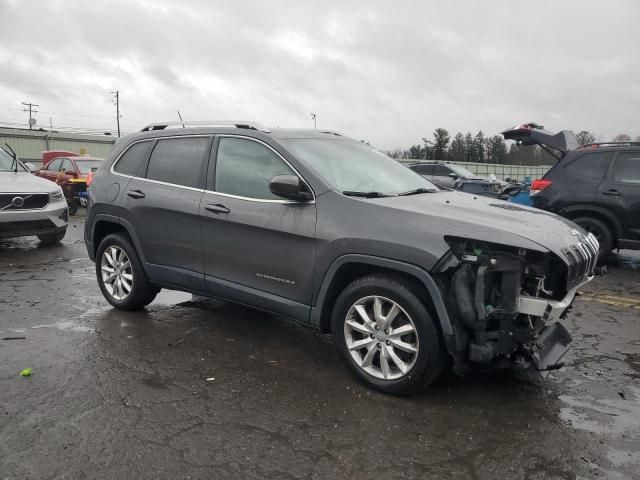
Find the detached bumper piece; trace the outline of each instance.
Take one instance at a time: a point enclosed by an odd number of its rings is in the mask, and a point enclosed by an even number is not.
[[[535,343],[532,348],[531,359],[537,370],[541,371],[545,371],[557,369],[563,366],[561,360],[567,352],[572,339],[565,327],[560,322],[546,327],[537,338]]]

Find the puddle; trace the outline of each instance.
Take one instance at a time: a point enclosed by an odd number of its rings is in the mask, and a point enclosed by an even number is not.
[[[568,406],[560,408],[559,418],[577,429],[588,431],[592,433],[618,436],[630,433],[633,437],[640,436],[640,388],[629,386],[625,391],[625,398],[610,398],[606,399],[586,398],[582,400],[564,394],[558,398]]]
[[[200,297],[195,296],[189,293],[173,290],[162,289],[151,304],[151,306],[158,305],[176,305],[184,303],[197,301]]]
[[[89,326],[79,324],[71,320],[64,320],[66,321],[61,321],[51,324],[47,324],[35,325],[30,328],[32,329],[53,328],[64,331],[68,331],[90,333],[94,332],[96,328],[88,327]]]

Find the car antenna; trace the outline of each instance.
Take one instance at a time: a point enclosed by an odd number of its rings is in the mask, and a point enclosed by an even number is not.
[[[17,156],[15,152],[9,144],[5,142],[6,147],[10,150],[11,155],[13,158],[12,168],[16,174],[18,171],[18,165]],[[15,164],[15,168],[14,166]]]

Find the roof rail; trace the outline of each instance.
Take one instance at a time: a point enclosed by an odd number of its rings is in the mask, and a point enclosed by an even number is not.
[[[144,132],[159,130],[163,130],[167,128],[185,128],[188,126],[213,127],[230,127],[247,129],[261,131],[266,133],[270,133],[270,130],[256,122],[239,120],[211,120],[207,121],[185,121],[163,122],[155,123],[147,125],[139,131]]]
[[[640,146],[640,141],[615,142],[598,142],[582,145],[578,147],[578,149],[597,148],[601,147],[614,146]]]

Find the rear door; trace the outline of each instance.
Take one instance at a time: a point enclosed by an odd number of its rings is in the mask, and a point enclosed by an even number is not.
[[[640,151],[622,151],[617,154],[605,180],[599,186],[597,195],[599,203],[606,205],[609,210],[613,211],[623,224],[623,234],[626,239],[633,240],[640,240]]]
[[[217,137],[215,171],[211,177],[201,205],[202,236],[205,267],[205,277],[210,293],[247,303],[290,316],[296,316],[305,310],[300,306],[311,303],[315,250],[316,202],[293,202],[276,196],[269,191],[269,182],[276,175],[298,175],[287,161],[272,147],[254,138],[230,135]]]
[[[62,158],[56,158],[50,162],[45,168],[38,170],[37,175],[38,176],[45,178],[52,181],[55,181],[64,159]]]
[[[157,140],[153,146],[146,165],[141,166],[139,176],[132,178],[127,185],[125,205],[141,245],[151,279],[160,282],[198,291],[204,291],[202,250],[200,240],[199,206],[204,190],[206,174],[206,165],[210,150],[211,136],[197,135],[164,138]]]
[[[433,179],[433,175],[434,165],[432,164],[419,164],[412,167],[414,171],[430,181],[434,180]]]
[[[606,151],[586,152],[565,165],[556,165],[544,178],[552,181],[551,186],[541,192],[540,195],[549,199],[549,203],[553,203],[554,208],[561,209],[570,206],[583,203],[598,203],[597,196],[598,189],[606,174],[613,154]]]
[[[444,165],[436,164],[438,165],[434,165],[433,181],[436,185],[448,188],[453,188],[455,181],[455,179],[449,176],[452,172],[452,170]]]

